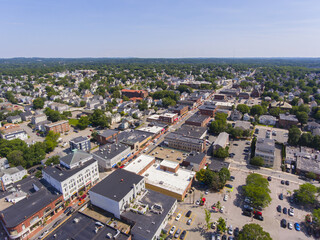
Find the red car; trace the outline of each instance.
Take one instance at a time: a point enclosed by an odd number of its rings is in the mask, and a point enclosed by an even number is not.
[[[85,194],[81,196],[81,199],[85,199],[87,195]]]
[[[262,213],[258,211],[257,211],[252,212],[256,215],[262,216]]]

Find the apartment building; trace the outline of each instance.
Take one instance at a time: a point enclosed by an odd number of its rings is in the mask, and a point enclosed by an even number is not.
[[[81,137],[77,137],[69,141],[70,149],[70,150],[79,149],[77,150],[82,150],[88,152],[90,152],[91,148],[91,143],[89,138],[80,136]]]
[[[70,131],[70,126],[68,121],[66,120],[62,120],[60,121],[48,124],[45,125],[45,128],[47,132],[52,131],[55,133],[64,133]]]
[[[274,139],[262,138],[258,138],[256,143],[255,156],[263,158],[265,166],[272,167],[274,163],[275,157],[275,141]]]

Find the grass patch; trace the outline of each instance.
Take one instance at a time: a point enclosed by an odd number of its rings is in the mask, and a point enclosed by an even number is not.
[[[77,125],[79,121],[78,119],[70,119],[68,120],[70,125],[77,126]]]

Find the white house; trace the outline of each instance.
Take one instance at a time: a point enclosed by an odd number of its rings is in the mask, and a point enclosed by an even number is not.
[[[3,191],[7,190],[10,186],[12,184],[20,180],[26,175],[27,175],[27,170],[25,170],[22,166],[19,166],[15,167],[3,169],[0,170],[0,178],[2,189]]]
[[[260,124],[269,125],[275,125],[277,120],[276,117],[274,117],[270,115],[262,115],[261,117],[260,115],[259,122]]]

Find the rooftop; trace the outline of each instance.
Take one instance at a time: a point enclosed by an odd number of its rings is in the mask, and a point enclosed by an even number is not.
[[[223,168],[225,168],[229,169],[230,163],[222,161],[216,160],[212,160],[210,166],[209,164],[209,169],[213,171],[218,172]]]
[[[19,172],[25,170],[22,166],[16,166],[18,167],[13,167],[5,169],[1,169],[0,172],[0,177],[1,177],[6,174],[7,174],[11,175]]]
[[[112,143],[114,144],[107,144],[102,146],[99,150],[92,153],[94,159],[96,159],[96,157],[99,157],[108,160],[112,159],[117,156],[123,152],[128,149],[130,149],[130,147],[124,144],[116,143]]]
[[[68,165],[69,166],[71,166],[77,163],[82,162],[82,163],[91,159],[92,159],[92,155],[82,150],[75,149],[75,150],[71,151],[73,152],[69,154],[61,158],[60,157],[60,162],[62,162]]]
[[[140,128],[136,131],[148,132],[149,133],[157,134],[161,132],[164,128],[165,127],[155,126],[146,126],[144,127]]]
[[[184,136],[186,136],[194,138],[202,139],[207,132],[207,128],[205,127],[200,127],[184,124],[180,127],[180,128],[176,130],[176,133],[178,133]]]
[[[285,114],[280,114],[279,117],[279,119],[283,120],[290,121],[298,122],[298,120],[295,115]]]
[[[182,141],[188,143],[199,144],[203,144],[203,140],[199,139],[186,136],[184,136],[178,133],[172,132],[170,132],[165,138],[165,140],[180,141]]]
[[[229,138],[229,134],[225,132],[223,132],[219,134],[217,138],[213,144],[214,145],[223,146],[228,142]]]
[[[159,162],[152,165],[146,172],[142,173],[146,180],[146,183],[162,188],[175,193],[182,194],[188,186],[190,182],[193,178],[195,174],[196,173],[185,169],[179,168],[176,173],[171,172],[160,169],[160,164]]]
[[[193,115],[188,119],[187,118],[186,123],[188,122],[192,122],[201,123],[204,121],[205,121],[209,118],[211,117],[203,115],[197,114],[195,114]]]
[[[206,157],[206,153],[201,153],[191,152],[187,158],[186,157],[185,161],[191,163],[200,164],[205,157]]]
[[[108,129],[106,130],[99,134],[99,135],[103,137],[108,138],[114,135],[115,134],[119,133],[118,132],[117,130]]]
[[[93,192],[108,198],[119,202],[132,188],[134,184],[138,184],[139,182],[143,180],[143,177],[141,176],[126,170],[122,169],[117,169],[111,174],[92,188],[89,192]]]
[[[174,169],[178,166],[179,166],[179,163],[177,162],[172,161],[168,160],[163,160],[160,164],[160,166]]]
[[[78,143],[89,140],[87,137],[80,136],[75,138],[74,138],[69,141],[71,142]]]
[[[142,154],[128,165],[125,168],[125,170],[138,174],[155,159],[154,157]]]

